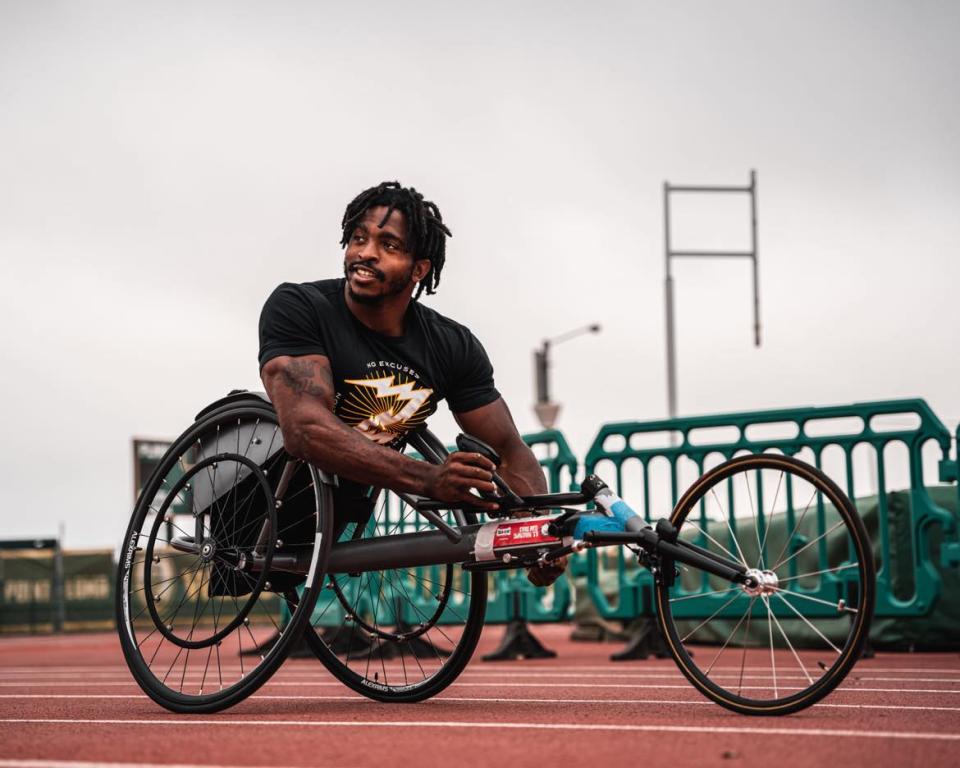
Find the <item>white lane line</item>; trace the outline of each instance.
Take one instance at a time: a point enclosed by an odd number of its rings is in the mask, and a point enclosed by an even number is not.
[[[70,700],[79,699],[143,699],[145,694],[138,695],[132,694],[105,694],[101,695],[85,694],[0,694],[0,699],[66,699]],[[301,697],[290,697],[292,698],[311,698],[306,696]],[[318,696],[317,698],[327,698]]]
[[[639,672],[615,673],[545,673],[519,670],[513,671],[463,671],[459,678],[495,678],[499,677],[541,679],[593,679],[646,680],[655,679],[684,680],[679,671],[659,673]],[[858,681],[919,683],[923,682],[960,683],[960,678],[928,677],[923,678],[913,677],[907,678],[866,676],[854,673],[850,676]],[[66,674],[32,676],[27,679],[0,678],[5,685],[27,682],[37,685],[57,685],[62,680],[68,681],[78,676]],[[306,683],[316,680],[327,681],[331,679],[330,675],[322,672],[310,672],[298,675],[294,672],[280,672],[271,679],[278,683],[287,682],[287,678],[296,677],[295,681],[289,682]],[[85,680],[96,679],[105,683],[131,681],[129,673],[92,675],[88,673],[84,675]],[[802,675],[777,675],[777,680],[806,680]],[[747,674],[742,679],[773,679],[772,675]],[[396,674],[399,678],[404,675],[404,670],[398,666],[395,670],[387,669],[386,675]],[[186,679],[200,679],[204,676],[201,671],[186,673]],[[714,675],[712,679],[740,679],[739,675]]]
[[[862,676],[854,674],[850,675],[857,680],[875,682],[907,682],[911,683],[930,682],[956,683],[960,682],[960,678],[945,678],[941,677],[923,678],[913,677],[907,678],[885,677]]]
[[[577,683],[569,682],[559,683],[539,682],[533,683],[504,681],[486,682],[462,682],[458,681],[453,684],[454,688],[472,687],[489,688],[578,688],[601,689],[668,689],[691,690],[692,686],[688,684],[644,683]],[[102,687],[136,687],[136,682],[95,682],[21,683],[0,683],[2,687],[33,688],[90,687],[94,685]],[[837,691],[863,693],[870,692],[933,694],[960,694],[960,689],[875,688],[843,685]],[[263,688],[286,687],[309,688],[335,687],[340,688],[343,684],[338,681],[312,682],[269,681]],[[743,686],[743,690],[769,690],[770,686]],[[786,690],[801,690],[801,687],[780,687]]]
[[[512,662],[509,668],[501,668],[503,674],[511,674],[518,668],[542,672],[583,672],[595,670],[609,672],[620,669],[648,672],[677,672],[677,666],[671,661],[655,661],[619,662],[600,665],[543,665],[533,659],[520,662]],[[130,674],[126,666],[102,665],[88,666],[32,666],[0,667],[0,678],[8,673],[32,674],[48,672],[52,673],[107,672]],[[858,661],[856,668],[867,673],[953,674],[960,675],[960,663],[952,667],[884,667],[871,660]],[[302,669],[316,669],[318,661],[297,659],[287,661],[277,674],[294,673]],[[500,670],[473,665],[469,670],[476,674],[499,674]],[[713,667],[719,671],[734,671],[739,674],[740,669],[739,665]],[[769,666],[748,666],[744,671],[769,671]],[[401,669],[395,663],[394,668]],[[388,665],[387,672],[392,668]]]
[[[345,720],[197,719],[122,719],[0,718],[0,724],[79,725],[143,725],[153,727],[160,725],[187,726],[213,726],[321,728],[397,728],[409,730],[416,728],[459,729],[498,729],[630,732],[794,736],[912,740],[960,741],[960,734],[936,732],[894,731],[872,731],[845,729],[792,728],[771,727],[628,724],[547,723],[488,721],[367,721]]]
[[[684,680],[683,676],[678,672],[658,674],[549,674],[523,672],[519,670],[513,673],[504,672],[492,675],[480,673],[462,672],[458,678],[473,678],[479,680],[493,680],[501,678],[514,679],[598,679],[631,680]],[[51,685],[66,684],[77,679],[76,675],[68,676],[32,676],[28,678],[10,679],[1,680],[3,685],[24,684]],[[333,679],[330,674],[318,673],[310,673],[302,675],[275,675],[271,679],[279,683],[288,682],[304,683],[329,681]],[[99,683],[105,684],[132,681],[131,675],[105,677],[87,674],[82,676],[84,680],[95,680]],[[389,677],[395,675],[399,678],[410,675],[409,670],[398,669],[385,671],[384,676]],[[204,676],[202,670],[195,672],[189,672],[184,676],[186,680],[201,680]],[[744,674],[743,679],[774,679],[771,675]],[[740,675],[713,675],[714,679],[739,679]],[[777,679],[788,679],[805,680],[801,675],[792,676],[778,675]],[[951,681],[940,678],[931,678],[926,681],[960,683],[960,679]],[[908,679],[901,682],[916,682],[916,679]],[[240,669],[234,672],[239,675]]]
[[[168,764],[89,761],[55,760],[43,759],[0,759],[0,768],[142,768],[257,768],[253,766],[234,766],[218,764]],[[270,768],[265,765],[260,768]]]
[[[716,706],[713,702],[703,699],[575,699],[537,698],[465,697],[441,695],[428,701],[421,702],[421,706],[435,706],[444,702],[475,703],[498,703],[503,704],[518,703],[563,704],[642,705],[693,705]],[[83,699],[118,699],[147,701],[145,695],[123,694],[110,695],[64,694],[0,694],[0,699],[66,699],[70,700]],[[819,708],[931,711],[960,712],[960,707],[923,706],[919,705],[888,705],[821,703],[812,706]],[[250,700],[261,700],[350,701],[368,704],[372,707],[381,707],[380,703],[373,704],[365,697],[358,694],[337,696],[285,695],[266,695],[257,693],[252,696]]]
[[[453,697],[443,696],[434,701],[442,701],[507,703],[545,703],[568,704],[622,704],[657,705],[668,704],[685,706],[694,705],[717,706],[714,702],[700,699],[688,700],[642,699],[546,699],[526,698],[522,699]],[[822,703],[812,705],[816,708],[822,707],[826,708],[900,710],[942,711],[960,712],[960,707],[945,707],[882,705]],[[275,698],[267,696],[260,696],[256,698]]]
[[[572,686],[591,684],[603,685],[603,681],[625,684],[662,681],[672,683],[685,681],[681,674],[614,674],[604,675],[530,674],[518,670],[512,674],[502,673],[494,675],[463,672],[458,679],[474,685],[519,684],[522,680],[533,686],[543,680],[545,684],[563,681]],[[134,680],[127,675],[117,678],[94,677],[89,675],[78,675],[62,678],[50,678],[34,676],[27,678],[0,678],[0,688],[63,687],[90,685],[113,687],[136,684]],[[943,690],[952,690],[960,687],[960,679],[938,677],[910,678],[864,675],[854,672],[848,677],[847,683],[890,683],[914,687],[924,684],[940,684],[948,687]],[[339,684],[327,673],[310,673],[302,675],[275,675],[267,685],[288,686],[298,686]],[[774,679],[771,675],[749,674],[742,678],[757,683]],[[805,678],[799,675],[777,675],[778,679],[803,682]],[[188,673],[185,680],[196,682],[201,679],[201,674]],[[714,674],[713,678],[718,680],[733,679],[732,675]],[[405,671],[397,669],[395,674],[398,679],[403,678]],[[388,671],[386,676],[394,676]]]
[[[628,680],[639,679],[683,679],[678,669],[673,665],[662,667],[611,665],[594,668],[601,671],[591,673],[568,671],[587,667],[557,667],[554,673],[539,665],[520,663],[509,668],[468,668],[460,676],[479,678],[516,677],[531,678],[586,679],[611,678]],[[62,671],[49,671],[54,668],[37,667],[6,670],[0,669],[0,685],[11,685],[48,679],[52,685],[59,679],[74,680],[81,676],[85,679],[103,678],[105,683],[131,681],[130,671],[125,668],[110,669],[97,667],[55,668]],[[898,672],[936,672],[930,669],[871,669],[860,666],[853,669],[852,676],[860,680],[898,682],[929,682],[960,683],[960,677],[918,677],[914,676],[900,677],[877,676],[879,673]],[[273,681],[281,681],[294,677],[298,683],[314,679],[329,680],[331,676],[314,663],[288,663],[274,675]],[[767,674],[749,674],[745,676],[756,678],[769,678],[771,669],[767,667],[744,667],[747,673],[762,672]],[[386,667],[385,673],[402,675],[405,669],[398,665]],[[739,678],[741,667],[717,667],[713,668],[714,672],[734,671]],[[191,671],[186,675],[199,677],[201,673]],[[960,670],[948,670],[956,675]]]
[[[581,679],[684,679],[678,671],[658,673],[546,673],[518,671],[492,673],[463,671],[458,677],[470,677],[482,679],[504,677],[514,678]],[[0,676],[0,680],[10,683],[49,681],[52,685],[62,681],[76,680],[80,675],[64,674],[57,675],[35,675],[11,677]],[[272,679],[280,681],[291,678],[299,682],[314,680],[330,680],[331,675],[320,672],[309,672],[304,674],[290,673],[275,674]],[[87,680],[95,679],[103,682],[133,680],[129,674],[104,674],[86,673],[81,676]],[[185,675],[186,679],[201,679],[204,671],[200,670],[196,672],[190,671]],[[404,668],[398,667],[394,670],[387,668],[385,674],[403,676],[405,672]],[[745,674],[744,678],[764,677],[772,679],[770,675],[759,675]],[[953,681],[946,680],[945,682],[960,682],[960,677]],[[234,672],[240,674],[238,667]],[[943,678],[932,678],[939,681]],[[730,676],[738,678],[738,674]],[[222,670],[225,675],[228,670]]]
[[[649,684],[645,683],[629,684],[616,684],[602,683],[598,684],[580,683],[519,683],[503,682],[491,683],[455,682],[452,687],[512,687],[547,688],[571,688],[656,689],[692,689],[691,684]],[[865,687],[853,687],[844,685],[836,690],[844,692],[858,692],[921,693],[941,694],[939,693],[960,694],[960,690],[938,689],[869,688]],[[770,686],[743,686],[744,690],[748,688],[752,689],[769,690]],[[802,690],[798,687],[792,690]],[[786,691],[791,687],[784,687]]]

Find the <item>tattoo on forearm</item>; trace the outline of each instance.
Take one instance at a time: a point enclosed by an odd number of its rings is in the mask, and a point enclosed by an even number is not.
[[[299,395],[305,394],[322,397],[327,396],[327,388],[314,380],[318,372],[318,367],[316,363],[304,360],[292,360],[281,371],[282,381],[292,390]]]

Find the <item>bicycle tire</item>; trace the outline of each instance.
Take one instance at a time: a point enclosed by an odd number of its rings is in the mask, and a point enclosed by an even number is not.
[[[704,696],[729,709],[747,715],[786,715],[817,703],[841,683],[860,656],[872,618],[875,588],[875,567],[868,535],[852,503],[834,482],[820,470],[793,458],[773,453],[735,457],[701,476],[677,503],[670,519],[682,538],[724,557],[736,559],[763,575],[761,585],[751,590],[687,569],[671,579],[659,574],[655,591],[658,622],[670,652],[683,674]],[[778,476],[771,509],[765,512],[763,497]],[[745,505],[744,498],[752,509],[753,519],[735,513]],[[749,633],[754,617],[767,626]],[[726,510],[716,489],[727,490]],[[778,658],[782,669],[793,674],[778,674]],[[783,510],[776,508],[782,490]]]
[[[350,574],[329,574],[323,594],[303,635],[318,659],[339,681],[370,699],[393,703],[412,703],[432,697],[452,683],[468,663],[476,647],[484,624],[487,589],[487,574],[463,571],[459,564]],[[402,503],[395,513],[384,498],[366,524],[352,523],[344,528],[337,540],[434,529],[433,525]],[[430,433],[424,434],[433,450],[428,458],[435,461],[447,451]],[[475,524],[476,514],[464,512],[463,523]],[[455,628],[462,621],[462,629]]]
[[[281,664],[308,619],[321,584],[332,539],[332,502],[329,489],[313,466],[290,458],[285,449],[274,409],[260,400],[219,407],[196,421],[169,448],[141,491],[126,532],[116,583],[116,617],[122,652],[134,679],[149,697],[168,710],[179,713],[210,713],[233,706],[260,688]],[[305,576],[288,571],[270,571],[270,565],[280,553],[296,555],[310,567]],[[240,567],[244,558],[259,558],[262,566],[251,573]],[[202,656],[191,670],[190,655],[195,651]]]

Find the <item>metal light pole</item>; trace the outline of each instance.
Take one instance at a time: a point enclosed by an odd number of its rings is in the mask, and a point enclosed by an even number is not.
[[[587,333],[598,333],[602,329],[599,323],[593,323],[564,333],[550,339],[543,339],[540,348],[534,351],[534,364],[536,391],[537,400],[533,408],[543,429],[551,429],[556,423],[561,404],[551,401],[550,396],[549,374],[550,364],[549,356],[551,348],[562,342]]]
[[[757,242],[756,171],[751,169],[749,185],[745,187],[729,186],[693,186],[675,185],[665,182],[663,187],[664,197],[665,287],[668,411],[671,420],[677,416],[677,385],[673,279],[671,272],[671,258],[749,258],[752,262],[754,301],[754,336],[755,346],[760,347],[759,293],[758,286],[758,246]],[[747,251],[674,251],[671,247],[670,208],[670,193],[746,193],[750,195],[751,215],[751,248]]]

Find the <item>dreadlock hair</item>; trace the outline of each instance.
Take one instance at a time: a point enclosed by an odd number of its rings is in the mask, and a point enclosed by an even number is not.
[[[396,181],[385,181],[360,193],[348,205],[343,216],[341,246],[347,245],[359,221],[370,208],[384,206],[388,209],[379,225],[383,226],[395,210],[403,213],[406,220],[406,246],[416,259],[429,259],[431,268],[420,283],[413,298],[417,299],[425,289],[428,295],[435,293],[445,261],[445,238],[452,236],[450,231],[444,224],[438,207],[412,187],[406,188]]]

